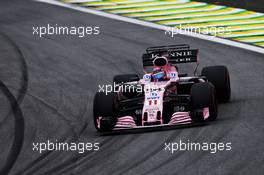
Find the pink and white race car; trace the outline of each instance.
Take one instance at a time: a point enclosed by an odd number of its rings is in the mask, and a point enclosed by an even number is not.
[[[109,93],[101,92],[97,92],[94,99],[94,124],[96,129],[101,132],[107,132],[117,130],[143,128],[149,128],[167,126],[171,126],[208,121],[214,121],[217,117],[217,102],[229,102],[231,94],[229,74],[228,69],[224,66],[211,66],[202,68],[201,75],[196,75],[198,64],[198,49],[190,49],[190,45],[182,45],[176,45],[153,47],[147,48],[143,56],[143,60],[144,74],[141,80],[137,74],[128,74],[118,75],[113,78],[113,91]],[[196,66],[192,77],[178,72],[178,65],[182,63],[190,63],[195,62]]]

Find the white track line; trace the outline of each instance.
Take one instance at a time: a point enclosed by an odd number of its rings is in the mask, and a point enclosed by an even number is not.
[[[37,0],[35,1],[47,3],[72,9],[79,11],[109,18],[122,21],[140,25],[157,29],[166,31],[168,28],[167,26],[156,24],[149,22],[142,21],[135,19],[125,17],[107,13],[100,11],[95,10],[86,8],[64,3],[54,0]],[[264,54],[264,48],[259,47],[246,44],[238,42],[210,36],[206,35],[198,34],[195,35],[191,34],[184,34],[187,36],[215,42],[227,45],[245,49],[248,50]]]

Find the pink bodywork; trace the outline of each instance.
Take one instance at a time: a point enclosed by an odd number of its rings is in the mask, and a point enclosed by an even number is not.
[[[115,129],[130,128],[150,127],[154,127],[166,125],[175,125],[193,123],[189,112],[175,112],[172,116],[168,124],[164,124],[162,120],[163,106],[163,99],[165,90],[171,83],[179,81],[178,73],[175,67],[168,64],[166,66],[162,66],[163,70],[165,71],[167,76],[166,80],[162,81],[153,82],[151,79],[152,74],[145,72],[145,74],[139,83],[144,84],[144,88],[145,96],[144,104],[142,112],[142,126],[136,126],[135,122],[132,116],[119,117],[115,127]],[[203,113],[205,119],[209,118],[209,108],[204,108]],[[152,123],[156,123],[158,122],[161,124],[151,126],[151,122]],[[147,120],[144,120],[144,114],[147,113]],[[155,66],[154,69],[160,67]],[[150,125],[146,126],[144,124],[150,124]],[[158,112],[160,115],[159,117]]]

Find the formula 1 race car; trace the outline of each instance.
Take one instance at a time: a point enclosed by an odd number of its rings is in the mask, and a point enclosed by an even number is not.
[[[198,49],[190,49],[190,45],[182,45],[174,45],[154,47],[147,48],[142,58],[143,60],[144,74],[141,80],[137,74],[130,74],[118,75],[113,78],[113,91],[107,93],[100,91],[96,93],[94,100],[93,113],[94,111],[94,123],[95,127],[98,131],[103,132],[126,129],[145,128],[165,126],[171,126],[208,121],[214,121],[217,117],[217,104],[220,102],[224,103],[229,101],[231,96],[229,72],[225,66],[214,66],[204,67],[201,72],[201,75],[197,76],[198,58]],[[192,77],[185,73],[183,74],[178,72],[179,70],[178,66],[183,63],[195,62],[196,66]]]

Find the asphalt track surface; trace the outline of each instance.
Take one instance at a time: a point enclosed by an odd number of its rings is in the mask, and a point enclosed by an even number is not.
[[[14,1],[0,1],[0,98],[1,102],[0,111],[0,174],[22,175],[27,174],[67,174],[71,175],[104,174],[218,174],[263,174],[264,170],[263,162],[264,134],[264,55],[228,46],[183,36],[179,36],[172,38],[165,36],[163,31],[158,30],[96,16],[37,2],[12,0]],[[141,73],[141,55],[146,47],[150,46],[187,43],[200,50],[201,66],[222,64],[230,69],[232,88],[232,98],[230,103],[219,105],[219,116],[218,120],[205,126],[163,131],[131,134],[100,136],[93,127],[92,114],[93,97],[100,84],[110,83],[113,76],[117,74],[128,73]],[[74,36],[48,36],[40,38],[32,34],[32,26],[42,26],[48,23],[69,26],[100,26],[100,35],[81,38]],[[52,151],[41,154],[32,150],[32,142],[57,140],[67,142],[100,142],[100,150],[81,154],[74,152]],[[227,152],[218,152],[214,154],[201,151],[179,151],[172,154],[164,150],[164,142],[178,142],[181,140],[195,142],[232,142],[232,150]]]

